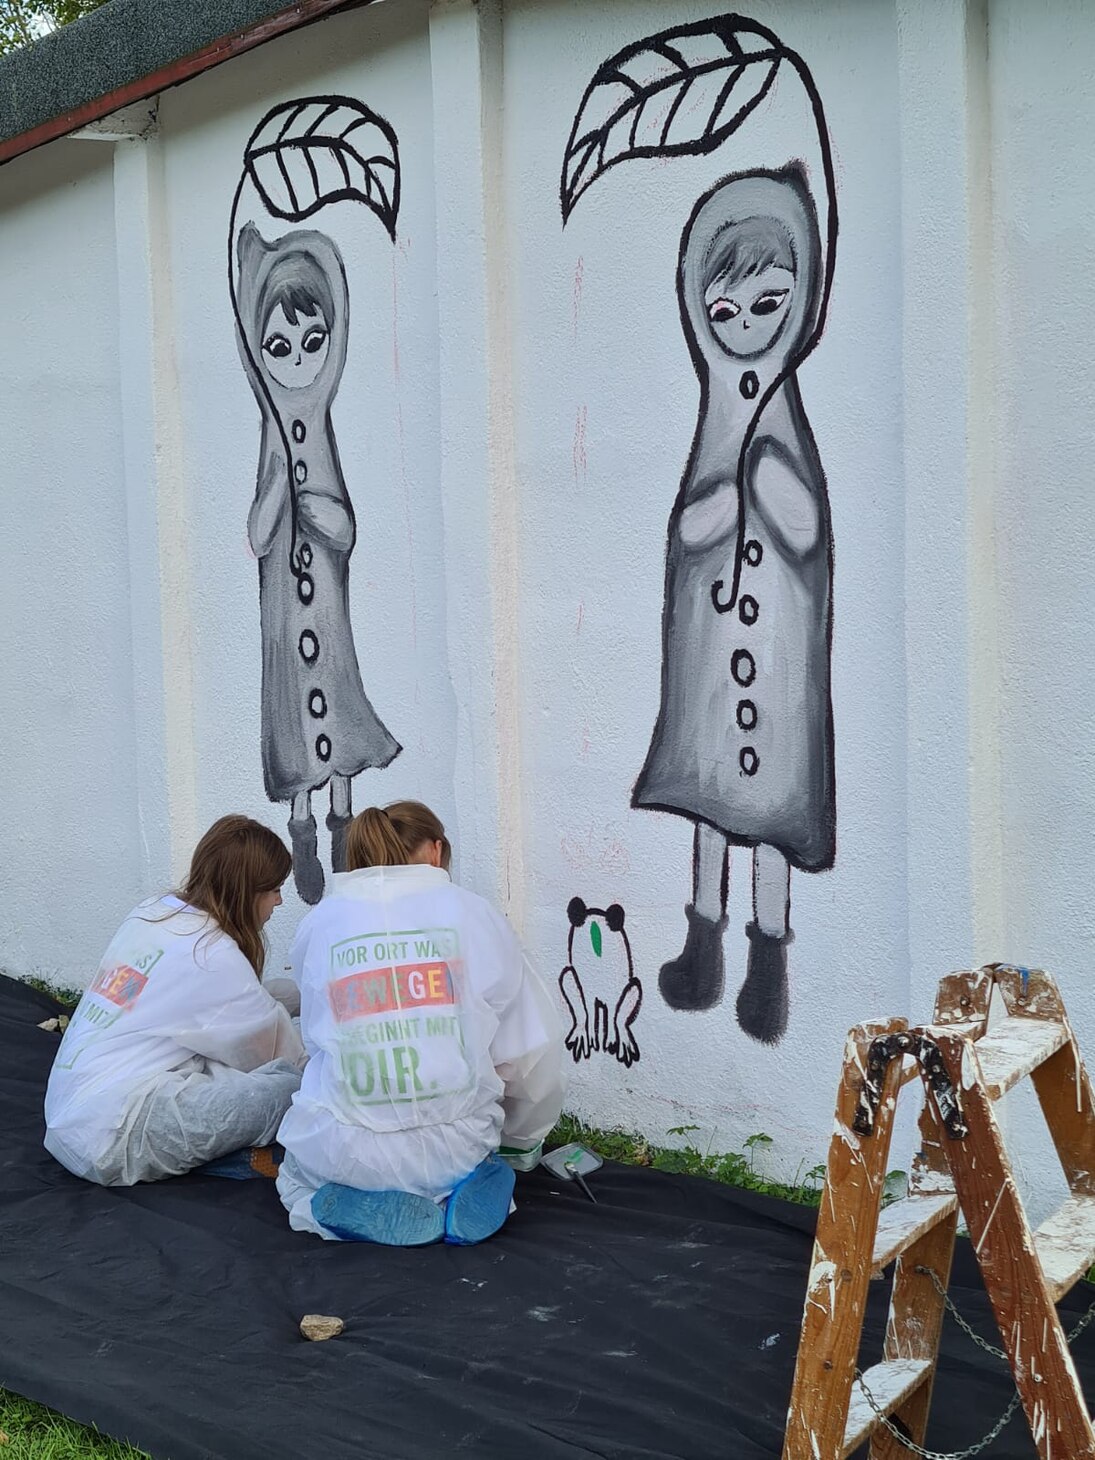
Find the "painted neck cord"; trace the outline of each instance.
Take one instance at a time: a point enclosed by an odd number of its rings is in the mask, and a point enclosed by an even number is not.
[[[838,227],[835,175],[823,105],[814,80],[803,58],[783,45],[774,33],[758,25],[754,28],[769,40],[773,47],[794,69],[806,93],[814,119],[822,158],[827,208],[826,231],[826,252],[821,295],[814,327],[802,347],[790,356],[786,365],[763,394],[744,436],[737,465],[738,524],[733,576],[729,597],[716,603],[718,612],[729,612],[738,600],[746,537],[745,467],[748,452],[767,406],[775,395],[816,347],[824,330],[834,274]]]
[[[236,267],[234,253],[238,207],[248,175],[246,166],[235,191],[230,216],[228,247],[228,279],[231,302],[241,341],[256,380],[276,425],[282,443],[291,512],[291,537],[288,557],[291,572],[298,583],[305,575],[306,566],[297,547],[298,529],[297,495],[292,470],[292,454],[286,430],[260,366],[253,353],[240,311],[235,278]]]

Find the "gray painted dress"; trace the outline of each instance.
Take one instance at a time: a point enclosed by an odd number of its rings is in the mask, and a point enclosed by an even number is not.
[[[701,384],[701,408],[692,451],[669,523],[661,705],[648,756],[633,793],[634,806],[670,811],[713,826],[733,844],[774,846],[797,868],[816,872],[832,865],[835,852],[835,794],[830,674],[832,542],[825,478],[793,372],[776,388],[748,442],[739,492],[738,464],[759,403],[793,358],[815,319],[820,287],[820,245],[812,199],[797,169],[774,174],[750,173],[726,182],[700,202],[683,239],[678,282],[682,319]],[[774,221],[789,241],[795,280],[783,326],[760,355],[733,354],[710,325],[708,295],[732,229],[757,218]],[[740,575],[736,599],[731,595],[737,568]]]
[[[241,231],[239,309],[251,355],[259,363],[260,383],[244,349],[240,352],[262,410],[262,439],[256,494],[249,517],[249,539],[259,562],[262,657],[262,755],[267,796],[280,803],[321,788],[333,774],[350,778],[366,768],[386,766],[401,749],[378,717],[363,689],[349,614],[348,567],[356,536],[355,517],[342,472],[329,413],[345,363],[348,329],[348,293],[342,260],[333,242],[317,231],[294,231],[270,246],[249,226]],[[286,388],[270,375],[263,352],[263,335],[286,259],[291,258],[297,278],[332,302],[328,353],[313,383],[301,388]]]

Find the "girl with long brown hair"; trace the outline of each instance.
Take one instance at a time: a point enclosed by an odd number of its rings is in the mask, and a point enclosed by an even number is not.
[[[74,1174],[104,1185],[129,1185],[180,1174],[242,1148],[271,1142],[300,1079],[304,1048],[289,1014],[260,984],[265,952],[263,927],[281,901],[280,889],[291,868],[291,857],[280,839],[266,827],[243,816],[226,816],[213,824],[196,846],[186,881],[179,892],[142,903],[124,920],[70,1021],[54,1062],[45,1098],[46,1148]]]
[[[291,955],[292,971],[301,988],[303,1033],[311,1059],[278,1136],[286,1151],[277,1183],[293,1227],[330,1238],[415,1246],[439,1240],[465,1245],[483,1240],[503,1224],[511,1208],[514,1171],[536,1164],[541,1142],[558,1117],[563,1095],[561,1031],[551,1003],[505,919],[483,899],[449,881],[451,847],[436,814],[419,802],[405,801],[360,812],[347,831],[347,872],[335,876],[330,892],[300,925]]]

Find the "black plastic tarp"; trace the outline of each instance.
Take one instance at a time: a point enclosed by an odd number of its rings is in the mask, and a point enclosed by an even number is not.
[[[0,1384],[168,1460],[426,1460],[463,1455],[511,1460],[643,1460],[779,1460],[810,1252],[811,1211],[686,1177],[608,1164],[594,1179],[597,1205],[542,1170],[518,1180],[519,1209],[499,1236],[481,1247],[396,1250],[324,1242],[289,1231],[272,1182],[189,1177],[129,1190],[103,1190],[71,1178],[42,1149],[41,1097],[58,1037],[36,1026],[54,1010],[48,1000],[5,978],[0,983]],[[1013,1392],[1005,1368],[948,1323],[929,1439],[939,1449],[960,1449],[987,1431]],[[955,1300],[987,1337],[996,1338],[975,1266],[965,1243],[956,1263]],[[985,1454],[1013,1460],[1035,1453],[1020,1413]],[[309,1344],[297,1327],[307,1313],[341,1316],[347,1328],[338,1340]],[[1095,1324],[1076,1344],[1079,1367],[1095,1383]],[[879,1283],[865,1344],[879,1352],[885,1295]]]

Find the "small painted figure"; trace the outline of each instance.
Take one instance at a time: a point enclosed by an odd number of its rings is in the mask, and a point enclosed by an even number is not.
[[[738,1023],[754,1039],[776,1043],[788,1022],[789,868],[815,872],[831,867],[835,853],[835,792],[830,673],[832,542],[825,477],[791,364],[816,322],[822,286],[821,251],[815,206],[800,167],[777,171],[748,173],[725,180],[698,201],[682,237],[678,281],[681,318],[701,387],[699,418],[682,484],[670,518],[664,619],[661,706],[647,759],[633,792],[633,805],[674,812],[695,822],[692,902],[686,907],[687,935],[682,953],[661,968],[659,986],[668,1005],[689,1011],[711,1008],[722,999],[729,846],[753,848],[753,920],[747,927],[747,974],[737,1001]]]
[[[352,816],[351,781],[362,769],[387,766],[401,749],[379,718],[364,693],[349,614],[348,569],[357,534],[354,513],[342,472],[330,414],[346,358],[349,317],[348,291],[343,261],[333,241],[310,229],[291,232],[270,245],[248,223],[238,238],[240,353],[262,413],[262,435],[256,492],[248,520],[249,541],[258,560],[262,649],[262,753],[266,792],[273,802],[291,803],[290,830],[296,888],[306,904],[319,902],[324,884],[310,795],[329,783],[332,870],[345,870],[345,831]]]
[[[576,1063],[597,1051],[613,1056],[627,1067],[641,1058],[633,1027],[642,1005],[642,986],[635,975],[630,943],[624,927],[625,911],[618,903],[605,908],[589,907],[577,896],[568,903],[569,934],[566,966],[559,975],[559,986],[571,1018],[571,1028],[564,1040]],[[591,1020],[587,993],[600,987],[614,997],[622,974],[623,982],[609,1023],[609,1003],[594,992]],[[577,930],[588,928],[588,951],[585,938],[576,943]],[[606,948],[604,929],[611,935],[612,947]]]

